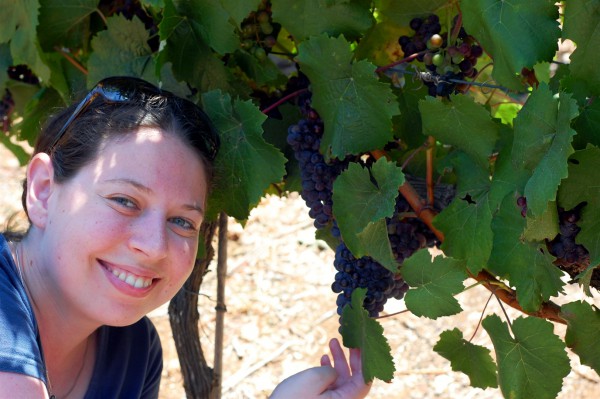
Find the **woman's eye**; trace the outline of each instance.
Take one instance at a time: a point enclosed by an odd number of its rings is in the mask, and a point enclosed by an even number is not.
[[[186,230],[196,230],[195,226],[191,222],[186,219],[178,217],[174,218],[170,220],[179,227],[180,227]]]
[[[124,207],[129,208],[137,208],[137,206],[135,202],[134,203],[131,199],[124,197],[112,197],[111,200]]]

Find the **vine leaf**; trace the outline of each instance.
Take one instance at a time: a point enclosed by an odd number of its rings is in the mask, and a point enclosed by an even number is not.
[[[522,237],[526,224],[526,219],[522,217],[520,209],[517,205],[515,196],[509,193],[502,202],[500,208],[492,221],[492,228],[494,236],[493,246],[488,265],[489,270],[503,278],[508,278],[511,285],[516,288],[518,301],[524,310],[532,312],[538,310],[542,303],[562,292],[564,282],[560,279],[563,274],[553,263],[554,258],[544,249],[546,244],[525,241]]]
[[[453,166],[458,182],[455,199],[434,219],[434,225],[443,232],[445,238],[441,248],[447,255],[457,259],[465,260],[470,271],[475,274],[484,267],[491,253],[493,238],[491,226],[492,216],[492,210],[490,209],[488,192],[490,188],[489,173],[475,162],[471,157],[461,152],[457,152],[447,161]]]
[[[378,81],[375,72],[375,66],[370,62],[363,60],[351,63],[353,56],[349,42],[342,36],[333,39],[326,35],[320,35],[300,43],[298,59],[302,72],[308,76],[311,82],[312,105],[319,113],[324,122],[325,129],[321,144],[321,152],[325,158],[336,157],[342,159],[348,154],[361,154],[381,147],[393,140],[392,117],[399,112],[395,98],[389,86]]]
[[[546,210],[548,201],[555,200],[557,190],[561,180],[567,176],[567,158],[574,152],[571,142],[576,132],[570,127],[571,121],[577,114],[577,105],[569,94],[561,93],[556,99],[546,84],[542,84],[532,94],[514,122],[515,137],[513,143],[512,157],[515,165],[532,171],[532,175],[526,185],[523,193],[527,199],[528,211],[537,217]]]
[[[471,97],[460,95],[452,95],[450,101],[441,101],[436,98],[429,96],[419,102],[419,108],[421,115],[424,135],[430,135],[443,142],[454,146],[470,155],[482,167],[487,168],[489,164],[489,158],[492,154],[498,135],[498,125],[492,121],[489,113],[482,105],[475,103]]]
[[[458,328],[451,330],[447,330],[440,334],[440,338],[433,348],[440,355],[449,360],[454,371],[461,371],[469,377],[471,386],[484,389],[488,387],[497,387],[497,368],[490,354],[489,349],[471,343],[463,338],[463,334]]]
[[[405,294],[405,304],[410,311],[417,316],[424,316],[432,319],[436,319],[441,316],[446,316],[459,313],[463,310],[454,296],[464,290],[463,281],[467,278],[464,263],[448,257],[438,256],[432,259],[431,255],[427,249],[422,249],[405,260],[401,268],[401,272],[404,279],[412,288]]]
[[[567,331],[565,337],[566,345],[574,351],[579,356],[582,363],[593,368],[596,372],[600,374],[600,345],[597,338],[600,334],[600,311],[596,308],[585,302],[581,301],[567,303],[561,307],[561,316],[565,318],[567,322]]]
[[[92,47],[94,51],[90,56],[88,62],[88,86],[93,85],[100,80],[110,75],[139,76],[151,82],[155,81],[153,64],[152,51],[147,43],[150,37],[143,23],[138,19],[127,20],[123,16],[117,15],[107,19],[107,29],[98,33],[92,41]]]
[[[273,3],[272,10],[273,19],[281,23],[293,35],[295,40],[299,42],[325,32],[332,36],[343,35],[350,38],[356,38],[370,28],[374,21],[370,8],[370,1],[341,1],[325,2],[321,0],[280,0]]]
[[[526,67],[530,68],[540,61],[552,59],[557,49],[557,43],[560,36],[558,7],[554,3],[543,0],[533,0],[525,2],[510,2],[499,0],[462,1],[460,2],[464,26],[467,32],[477,38],[482,46],[494,61],[493,78],[499,83],[511,89],[520,90],[523,86],[519,78],[522,68]]]
[[[40,8],[38,31],[38,37],[43,50],[49,52],[53,50],[54,46],[66,47],[67,48],[75,47],[84,40],[84,35],[89,34],[89,16],[98,10],[98,0],[50,0],[44,2],[43,7]]]
[[[341,332],[344,346],[350,348],[360,348],[364,378],[365,382],[371,382],[375,378],[388,382],[392,380],[395,369],[391,349],[387,340],[383,334],[384,330],[382,326],[375,320],[369,317],[368,313],[362,306],[368,289],[358,288],[353,291],[350,304],[346,305],[343,309],[341,319]]]
[[[594,182],[597,182],[597,172],[600,167],[600,151],[597,147],[589,146],[587,149],[575,152],[569,159],[568,173],[569,177],[562,181],[559,191],[559,202],[561,206],[568,210],[573,208],[581,202],[586,201],[587,205],[583,207],[579,224],[581,231],[577,234],[576,241],[587,249],[590,255],[590,265],[592,266],[600,264],[600,197],[600,187]]]
[[[256,205],[269,185],[281,181],[285,173],[285,159],[278,149],[264,140],[262,136],[263,131],[261,125],[267,117],[250,101],[232,100],[228,94],[216,90],[202,95],[202,101],[204,109],[219,131],[221,140],[221,147],[215,161],[215,185],[208,202],[207,218],[215,218],[219,210],[224,210],[227,214],[240,220],[247,219],[250,209]]]
[[[552,201],[547,203],[546,210],[538,217],[526,217],[526,227],[522,236],[528,241],[542,241],[545,239],[551,239],[560,233],[558,212],[556,202]]]
[[[171,62],[173,66],[173,72],[178,79],[189,83],[203,92],[218,89],[230,92],[235,92],[230,83],[231,77],[224,65],[213,53],[207,40],[209,34],[202,29],[202,24],[194,19],[195,13],[187,14],[186,2],[178,2],[176,7],[172,0],[165,0],[165,6],[163,12],[163,18],[159,26],[159,36],[164,46],[158,57],[158,64]]]
[[[393,272],[397,272],[398,265],[393,255],[387,232],[387,227],[385,218],[393,216],[395,205],[395,200],[398,195],[398,189],[404,182],[404,175],[398,166],[382,157],[374,163],[370,170],[352,162],[348,169],[341,173],[336,179],[333,186],[333,213],[338,224],[342,236],[345,243],[355,257],[370,256]]]
[[[378,9],[380,12],[380,16],[385,20],[389,20],[400,26],[407,25],[414,17],[423,17],[434,12],[443,6],[447,6],[447,0],[430,0],[426,1],[418,0],[404,0],[400,2],[396,0],[379,0]]]
[[[492,340],[498,364],[498,380],[503,395],[508,398],[519,399],[554,399],[561,389],[563,379],[570,371],[569,359],[565,350],[565,343],[553,333],[553,325],[548,321],[532,317],[518,317],[512,324],[512,329],[513,336],[510,335],[508,327],[497,315],[490,315],[483,320],[482,324]]]
[[[592,91],[596,94],[600,94],[600,71],[595,67],[600,62],[600,58],[597,50],[600,45],[599,19],[600,15],[600,2],[596,1],[588,2],[569,2],[568,6],[565,6],[564,17],[563,38],[567,38],[572,40],[577,43],[577,47],[570,57],[571,62],[569,66],[572,76],[585,82],[587,89]]]
[[[9,43],[14,65],[25,64],[43,81],[47,81],[50,77],[50,70],[43,60],[38,49],[38,37],[37,32],[39,3],[37,0],[11,1],[0,0],[0,6],[2,10],[2,23],[0,23],[0,44]]]

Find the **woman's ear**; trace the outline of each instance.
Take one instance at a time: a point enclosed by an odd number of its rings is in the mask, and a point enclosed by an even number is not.
[[[37,153],[29,163],[27,169],[27,187],[26,204],[29,217],[33,225],[42,228],[46,225],[48,213],[48,201],[53,189],[54,179],[53,181],[54,174],[52,162],[48,154],[44,153]]]

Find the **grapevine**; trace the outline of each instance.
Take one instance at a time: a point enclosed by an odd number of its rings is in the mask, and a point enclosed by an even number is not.
[[[215,166],[216,178],[205,216],[208,224],[223,212],[243,222],[265,193],[299,192],[313,221],[316,236],[326,241],[335,257],[327,294],[340,317],[340,331],[347,346],[362,347],[365,378],[394,381],[394,364],[383,329],[382,316],[402,318],[405,314],[390,315],[387,301],[394,297],[412,314],[435,319],[461,312],[456,296],[470,286],[523,313],[517,320],[485,308],[472,336],[488,336],[496,355],[461,335],[474,326],[454,326],[442,333],[434,349],[479,388],[499,387],[504,396],[518,398],[556,398],[570,366],[565,350],[569,348],[583,364],[600,373],[600,349],[595,332],[600,331],[598,301],[590,295],[600,288],[600,210],[596,171],[600,168],[599,112],[600,74],[594,62],[598,5],[580,2],[452,0],[414,2],[360,1],[158,2],[133,0],[99,1],[87,8],[44,2],[35,7],[12,3],[0,37],[1,92],[2,143],[25,162],[27,146],[15,144],[22,139],[34,143],[39,125],[50,112],[108,75],[139,76],[201,104],[223,133],[223,148]],[[575,300],[563,292],[580,287],[585,300]],[[565,337],[552,333],[552,322],[566,325]],[[524,353],[517,362],[505,353]],[[184,364],[206,364],[197,359]]]

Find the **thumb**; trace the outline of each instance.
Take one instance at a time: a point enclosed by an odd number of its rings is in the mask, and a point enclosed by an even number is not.
[[[273,392],[269,399],[298,398],[309,399],[318,398],[320,394],[326,390],[330,385],[334,383],[337,377],[337,372],[330,366],[323,366],[319,367],[313,367],[293,375],[282,381]]]

